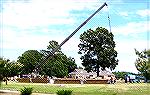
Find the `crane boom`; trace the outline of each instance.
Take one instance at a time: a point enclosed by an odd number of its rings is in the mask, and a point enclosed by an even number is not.
[[[77,26],[79,27],[75,29],[74,32],[71,33],[62,43],[51,52],[51,54],[49,54],[46,58],[47,60],[50,56],[54,55],[57,50],[63,45],[76,33],[77,33],[78,30],[80,30],[80,28],[84,26],[92,17],[96,14],[105,6],[107,6],[106,2],[99,8],[88,18],[79,26]]]
[[[63,45],[76,33],[77,33],[78,30],[80,30],[80,28],[84,26],[92,17],[96,14],[105,6],[107,6],[106,2],[100,7],[89,17],[79,26],[77,26],[79,27],[75,29],[74,32],[71,33],[62,43],[51,52],[49,52],[49,53],[43,60],[41,59],[42,62],[35,66],[35,73],[39,73],[39,66],[40,66],[46,62],[47,60],[48,59],[52,57],[59,48]]]

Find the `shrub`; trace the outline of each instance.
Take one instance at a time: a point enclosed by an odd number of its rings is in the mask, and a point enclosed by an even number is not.
[[[33,90],[33,88],[31,87],[23,87],[25,88],[21,89],[21,95],[31,95]]]
[[[117,93],[113,93],[115,94],[111,94],[113,95],[117,95]]]
[[[72,95],[72,90],[58,90],[57,93],[57,95]]]

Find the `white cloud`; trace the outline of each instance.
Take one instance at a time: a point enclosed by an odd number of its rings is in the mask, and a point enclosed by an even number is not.
[[[36,1],[38,2],[25,3],[15,2],[17,3],[9,3],[4,7],[3,18],[3,24],[6,25],[11,25],[24,28],[27,28],[35,26],[42,26],[54,24],[69,24],[74,23],[74,20],[71,18],[69,18],[69,13],[66,9],[60,8],[61,6],[54,4],[56,3],[50,2],[40,2]],[[60,9],[57,8],[59,7]]]
[[[141,34],[146,33],[145,35],[145,37],[147,37],[147,33],[145,32],[149,32],[150,30],[149,26],[150,27],[148,23],[150,23],[149,21],[143,21],[139,22],[130,22],[123,26],[124,25],[121,25],[117,27],[112,27],[112,31],[116,37],[116,38],[123,35],[126,39],[123,38],[115,39],[116,45],[116,49],[118,53],[119,64],[116,69],[117,70],[122,71],[126,71],[138,73],[137,72],[134,62],[135,64],[136,57],[134,49],[136,48],[137,50],[141,51],[148,48],[148,46],[150,42],[149,42],[146,40],[143,39],[147,39],[143,37],[141,40],[138,36],[138,33],[143,33]],[[131,39],[128,39],[128,37],[129,35],[130,36],[129,38]],[[132,35],[132,39],[131,37]]]
[[[60,43],[67,37],[63,35],[60,34],[64,32],[64,30],[62,29],[47,29],[42,27],[51,27],[51,25],[62,25],[66,24],[70,25],[75,23],[76,19],[71,17],[70,11],[75,10],[82,10],[86,9],[88,10],[92,10],[98,7],[101,5],[101,2],[97,4],[98,0],[85,0],[87,1],[79,0],[27,0],[29,1],[23,0],[18,1],[10,0],[7,1],[3,1],[3,10],[0,14],[2,17],[3,30],[1,32],[3,38],[1,42],[2,44],[0,48],[7,49],[41,49],[46,48],[47,45],[50,40],[55,40],[59,42]],[[75,40],[74,39],[76,38],[72,38],[71,42],[69,41],[64,47],[64,51],[68,50],[71,51],[77,50],[77,44]],[[42,31],[42,35],[36,33],[38,30],[34,28],[39,27],[41,27],[38,29]],[[74,44],[75,42],[76,46],[74,46],[73,42]],[[70,30],[65,30],[65,32]],[[53,33],[56,32],[58,33]]]
[[[114,71],[122,71],[129,72],[138,73],[137,69],[136,68],[134,62],[136,61],[129,62],[131,61],[125,61],[128,59],[124,60],[120,60],[119,62],[119,65],[116,67]]]
[[[50,36],[49,38],[49,35],[45,34],[46,35],[42,34],[44,35],[38,35],[30,33],[31,32],[33,31],[23,31],[19,32],[15,30],[13,30],[10,28],[6,28],[4,29],[3,30],[3,34],[2,32],[3,36],[2,34],[3,39],[1,43],[2,43],[2,46],[0,48],[9,49],[46,49],[47,46],[49,41],[51,40],[55,40],[59,42],[60,42],[65,38],[60,35]]]
[[[54,34],[54,31],[58,33],[55,34],[61,33],[63,33],[59,31],[63,31],[64,33],[64,30],[52,29],[40,29],[46,26],[52,27],[50,26],[53,25],[62,25],[67,24],[69,25],[75,23],[77,20],[71,17],[70,11],[75,10],[82,10],[87,9],[92,10],[96,8],[97,8],[97,6],[101,5],[101,1],[99,4],[97,4],[98,0],[85,0],[87,1],[79,0],[30,0],[26,1],[22,0],[18,1],[10,0],[9,1],[5,1],[5,3],[3,3],[3,8],[4,8],[3,12],[0,13],[3,17],[2,20],[3,28],[3,46],[1,47],[8,49],[25,48],[35,48],[35,49],[39,48],[43,48],[43,46],[45,46],[46,43],[44,42],[47,42],[53,39],[54,40],[58,41],[60,43],[66,37],[60,35],[50,36],[50,40],[48,35],[39,35],[35,34],[36,32],[37,31],[33,29],[37,27],[42,27],[39,29],[43,32],[41,33],[50,33],[49,35],[53,32]],[[68,51],[70,48],[67,46],[71,46],[74,47],[72,45],[66,45]],[[38,43],[43,43],[43,45],[38,45],[40,44]],[[16,28],[11,28],[14,27]],[[18,30],[19,28],[19,32]],[[34,42],[34,46],[33,44]]]
[[[117,57],[119,60],[118,66],[117,66],[116,70],[123,71],[127,71],[137,73],[137,71],[135,67],[135,64],[134,64],[137,57],[135,54],[134,48],[135,49],[139,50],[137,51],[142,51],[146,49],[148,44],[147,45],[147,40],[136,39],[132,40],[124,39],[125,40],[121,39],[123,40],[118,40],[114,41],[116,42],[116,49],[118,53],[118,57]]]
[[[119,15],[126,17],[128,16],[128,12],[119,12]]]
[[[150,9],[142,9],[144,10],[139,10],[135,13],[138,15],[143,17],[150,16]]]
[[[73,24],[76,20],[70,16],[70,11],[75,10],[82,10],[87,9],[91,10],[97,8],[97,5],[98,0],[85,0],[87,1],[79,0],[28,0],[28,2],[18,2],[20,1],[12,2],[7,2],[3,4],[4,9],[2,14],[3,16],[3,24],[6,25],[13,25],[18,27],[27,28],[35,26],[49,25],[56,24],[54,25],[63,24]]]
[[[131,55],[129,54],[133,55],[134,53],[134,49],[136,48],[138,50],[145,50],[143,49],[147,48],[147,40],[136,39],[128,41],[130,40],[127,39],[123,39],[125,40],[117,40],[116,43],[116,50],[119,52],[123,54],[126,54]]]
[[[51,29],[53,30],[45,29],[41,29],[41,36],[40,34],[36,34],[36,30],[24,31],[26,30],[18,32],[18,30],[7,27],[5,27],[4,27],[2,32],[1,30],[2,38],[3,38],[1,43],[3,44],[0,47],[0,48],[9,49],[46,49],[47,46],[49,41],[51,40],[55,40],[59,42],[59,44],[68,36],[70,35],[64,35],[64,30],[59,30]],[[76,37],[72,37],[67,43],[65,43],[63,47],[62,46],[63,51],[78,51],[78,49],[79,39],[75,38]],[[69,30],[65,30],[65,32],[69,31],[70,34],[70,31]],[[43,32],[44,31],[46,32]],[[51,32],[48,32],[49,31]]]
[[[112,28],[112,32],[116,34],[129,35],[127,34],[136,33],[145,32],[150,31],[150,27],[149,29],[150,25],[147,23],[150,23],[150,21],[143,21],[139,22],[130,22],[123,26],[113,27]]]

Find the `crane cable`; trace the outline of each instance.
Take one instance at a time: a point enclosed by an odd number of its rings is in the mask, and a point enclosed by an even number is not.
[[[109,30],[111,33],[111,23],[109,11],[108,5],[107,4],[107,8],[108,12],[107,10],[108,17],[109,27],[110,30]]]
[[[150,49],[149,45],[150,37],[149,31],[148,31],[150,23],[149,24],[150,18],[150,16],[147,16],[147,49],[148,51]],[[148,8],[149,10],[150,6],[147,2],[147,10]],[[147,15],[150,13],[150,12],[147,12]]]

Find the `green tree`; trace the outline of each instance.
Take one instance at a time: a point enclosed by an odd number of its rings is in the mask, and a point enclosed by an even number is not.
[[[45,74],[51,76],[51,77],[54,76],[59,77],[63,77],[68,75],[68,73],[72,72],[77,66],[75,63],[75,62],[74,58],[69,57],[69,58],[63,53],[62,52],[60,48],[50,59],[47,59],[47,62],[43,64],[43,66],[41,74]],[[58,42],[54,41],[50,41],[48,46],[47,49],[49,50],[42,50],[41,52],[45,57],[51,53],[49,52],[51,52],[59,45]]]
[[[64,53],[57,53],[55,56],[56,60],[62,63],[63,63],[63,64],[66,68],[68,73],[67,74],[73,71],[77,68],[77,66],[75,62],[75,59],[71,57],[68,58]]]
[[[49,46],[48,44],[47,49],[50,51],[55,51],[53,50],[57,48],[56,47],[60,46],[59,45],[57,41],[51,40],[53,41],[49,41]],[[60,47],[57,51],[57,52],[61,52],[61,48]]]
[[[101,27],[98,27],[95,31],[90,29],[86,31],[82,34],[80,36],[80,41],[81,41],[79,45],[78,44],[79,50],[79,54],[81,54],[82,65],[85,67],[85,70],[90,71],[97,71],[97,76],[99,76],[99,69],[106,70],[104,69],[108,68],[112,70],[115,69],[116,65],[118,65],[118,60],[116,60],[117,55],[117,51],[115,49],[114,35],[106,29]]]
[[[5,61],[1,56],[0,59],[0,84],[3,79],[4,75],[3,76],[4,70],[5,63],[4,65]]]
[[[4,80],[3,79],[3,77],[6,81],[6,85],[7,83],[7,77],[12,77],[19,74],[21,70],[21,66],[22,68],[21,64],[17,63],[19,62],[12,61],[12,62],[8,59],[0,58],[0,81]]]
[[[77,64],[75,63],[75,59],[71,57],[69,57],[68,59],[67,57],[66,65],[67,63],[68,73],[74,72],[73,71],[77,68]]]
[[[7,77],[9,73],[8,66],[9,65],[7,65],[10,60],[8,59],[0,58],[0,72],[1,70],[0,75],[0,81],[2,81],[5,77],[6,83],[7,86]]]
[[[27,50],[29,51],[25,51],[21,56],[19,56],[17,61],[23,65],[23,67],[21,73],[22,74],[27,74],[32,73],[35,68],[35,67],[38,63],[39,61],[40,63],[40,59],[41,59],[43,55],[39,52],[36,50]]]
[[[121,72],[117,71],[119,72],[113,72],[114,75],[115,73],[116,78],[121,79],[119,78],[124,79],[125,77],[125,75],[132,74],[133,75],[137,75],[137,74],[130,72],[123,72],[125,71]]]
[[[55,55],[50,59],[49,58],[47,62],[43,64],[42,71],[41,70],[40,74],[45,75],[47,75],[51,77],[53,76],[58,77],[62,77],[67,76],[68,72],[67,66],[63,63],[60,55],[59,54]]]
[[[20,74],[22,69],[22,67],[23,65],[18,62],[12,61],[10,62],[9,62],[5,65],[7,69],[6,69],[8,73],[7,74],[8,77],[12,77]]]
[[[79,66],[80,67],[76,67],[79,69],[83,69],[83,67]]]
[[[74,58],[69,57],[69,59],[63,52],[62,54],[61,48],[50,58],[46,59],[49,54],[51,54],[52,51],[59,45],[57,41],[52,40],[51,42],[50,40],[48,47],[47,45],[47,50],[42,50],[39,52],[36,50],[30,50],[26,51],[22,54],[23,55],[18,57],[18,62],[22,64],[23,67],[22,70],[21,74],[28,74],[34,72],[35,69],[38,70],[39,74],[44,75],[54,76],[58,77],[62,77],[67,76],[69,72],[73,71],[77,66],[75,63],[75,62]]]
[[[138,71],[142,73],[140,74],[143,74],[143,77],[144,75],[147,80],[150,80],[150,50],[145,50],[141,52],[140,52],[135,49],[135,52],[138,57],[136,60],[135,65]]]

